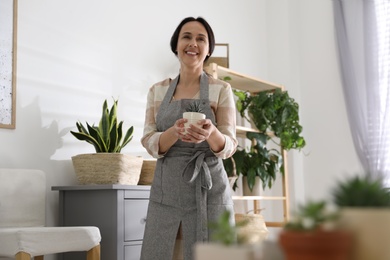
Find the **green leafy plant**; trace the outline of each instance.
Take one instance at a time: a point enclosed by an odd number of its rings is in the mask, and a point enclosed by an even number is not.
[[[282,162],[283,164],[282,157],[279,151],[275,149],[269,149],[266,147],[268,136],[262,133],[248,132],[247,131],[246,136],[252,143],[248,150],[246,149],[238,149],[232,157],[234,161],[236,171],[242,175],[247,177],[248,186],[250,190],[252,190],[256,181],[256,177],[259,177],[262,182],[263,190],[267,187],[271,188],[273,183],[276,179],[276,173],[280,171],[283,173]],[[234,191],[237,187],[237,180],[233,186]]]
[[[248,221],[243,221],[239,222],[234,225],[231,224],[230,220],[231,216],[231,212],[226,210],[221,215],[216,222],[208,222],[208,226],[212,232],[210,240],[214,242],[217,242],[228,246],[231,245],[241,243],[238,239],[238,235],[237,230],[241,227],[246,225]]]
[[[337,183],[336,187],[332,191],[333,201],[337,206],[342,207],[390,207],[390,189],[384,186],[381,180],[371,178],[368,174],[364,176],[357,176],[351,177]]]
[[[192,112],[203,113],[203,110],[202,105],[200,100],[195,100],[187,106],[185,110],[187,112]]]
[[[97,153],[120,153],[122,148],[123,148],[132,140],[134,129],[132,125],[126,132],[124,136],[122,131],[123,121],[118,122],[117,115],[117,110],[118,100],[115,100],[110,110],[108,107],[107,100],[105,100],[103,104],[102,115],[98,126],[92,125],[86,123],[86,127],[80,122],[76,122],[78,132],[70,131],[72,135],[76,137],[78,140],[85,141],[88,143],[93,145]]]
[[[280,146],[286,150],[303,148],[306,144],[305,139],[301,136],[302,128],[299,122],[299,105],[294,99],[290,97],[287,91],[283,91],[279,88],[274,90],[264,91],[253,94],[246,92],[234,90],[235,95],[238,97],[236,104],[238,110],[241,116],[254,124],[259,131],[264,133],[269,132],[273,132],[275,136],[280,138]],[[248,111],[248,115],[244,112]]]
[[[255,133],[247,132],[246,137],[252,142],[249,148],[238,149],[230,160],[234,160],[237,173],[247,177],[248,185],[251,191],[255,185],[256,177],[260,177],[263,188],[271,188],[278,172],[284,174],[283,160],[279,151],[275,149],[269,149],[268,143],[272,142],[278,145],[282,150],[299,149],[303,148],[306,144],[305,139],[301,136],[302,128],[299,122],[299,107],[296,101],[289,96],[288,92],[280,89],[276,89],[252,94],[246,91],[232,90],[237,98],[236,107],[242,117],[255,126],[261,133]],[[228,159],[225,163],[228,167],[227,171],[230,171]],[[233,189],[237,189],[237,183],[234,183]]]
[[[330,210],[326,201],[322,200],[317,201],[309,201],[305,204],[299,205],[297,210],[292,215],[292,220],[286,223],[284,227],[285,230],[304,231],[316,230],[321,229],[328,229],[333,228],[334,223],[338,219],[339,215],[338,210]]]

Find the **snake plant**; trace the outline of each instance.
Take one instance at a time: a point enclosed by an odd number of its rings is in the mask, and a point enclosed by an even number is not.
[[[127,130],[125,135],[123,137],[123,133],[122,129],[123,125],[123,121],[118,122],[117,115],[117,110],[118,100],[114,100],[114,104],[112,105],[111,109],[108,109],[107,99],[103,104],[102,115],[98,126],[92,125],[86,123],[86,128],[80,121],[75,123],[79,132],[70,131],[72,135],[76,137],[78,140],[85,141],[93,145],[97,153],[120,153],[122,148],[123,148],[132,140],[134,128],[132,126]]]

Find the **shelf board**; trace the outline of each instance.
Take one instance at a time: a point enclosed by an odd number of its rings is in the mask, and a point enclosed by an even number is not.
[[[251,93],[255,93],[263,91],[270,90],[278,88],[283,88],[283,86],[278,84],[272,83],[264,80],[258,79],[254,77],[236,72],[224,67],[218,65],[214,63],[209,65],[208,72],[213,75],[217,75],[219,79],[223,80],[227,77],[232,78],[229,80],[224,80],[227,82],[235,89],[243,91],[247,91]]]
[[[232,199],[235,200],[248,200],[252,201],[259,200],[286,200],[286,197],[282,196],[232,196]]]
[[[236,125],[236,133],[237,137],[247,138],[246,137],[246,133],[249,132],[254,132],[259,133],[260,131],[256,129],[248,127],[247,127]],[[276,136],[275,135],[274,132],[267,132],[266,134],[272,138]]]
[[[244,138],[246,137],[246,133],[249,132],[259,132],[258,130],[251,128],[242,126],[238,126],[237,124],[236,129],[236,134],[238,137],[242,137]]]
[[[265,221],[265,224],[267,228],[270,227],[282,227],[287,223],[285,222],[269,222]]]

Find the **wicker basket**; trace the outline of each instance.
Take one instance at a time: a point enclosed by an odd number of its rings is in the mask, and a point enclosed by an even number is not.
[[[155,159],[144,159],[143,162],[140,176],[139,180],[138,185],[151,185],[153,181],[154,176],[154,172],[156,167],[157,160]]]
[[[266,226],[264,218],[261,214],[243,214],[235,213],[235,219],[236,223],[246,221],[246,225],[238,229],[238,239],[247,244],[259,244],[268,237],[269,232]]]
[[[82,154],[72,157],[73,164],[78,181],[81,184],[114,184],[133,185],[137,185],[140,175],[143,159],[144,158],[140,157],[118,153],[96,153],[92,154]]]

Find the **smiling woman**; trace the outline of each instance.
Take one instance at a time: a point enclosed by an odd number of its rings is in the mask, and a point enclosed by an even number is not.
[[[5,128],[15,128],[15,113],[16,91],[16,42],[17,4],[17,0],[6,0],[0,2],[0,61],[1,59],[0,67],[0,127]]]
[[[235,107],[233,95],[230,84],[212,77],[203,71],[204,63],[213,52],[215,44],[214,35],[210,25],[202,18],[187,17],[178,25],[171,38],[171,49],[180,63],[180,70],[175,79],[165,79],[153,85],[148,92],[144,131],[144,135],[141,141],[148,153],[157,159],[151,191],[141,255],[141,260],[172,259],[174,252],[183,252],[179,259],[193,260],[193,246],[198,242],[207,242],[213,233],[208,229],[208,223],[217,220],[224,211],[230,212],[229,224],[234,224],[233,204],[231,196],[230,184],[223,166],[222,159],[232,156],[237,146],[235,131]],[[205,117],[192,122],[188,119],[183,118],[183,114],[190,105],[194,108],[201,108]]]

